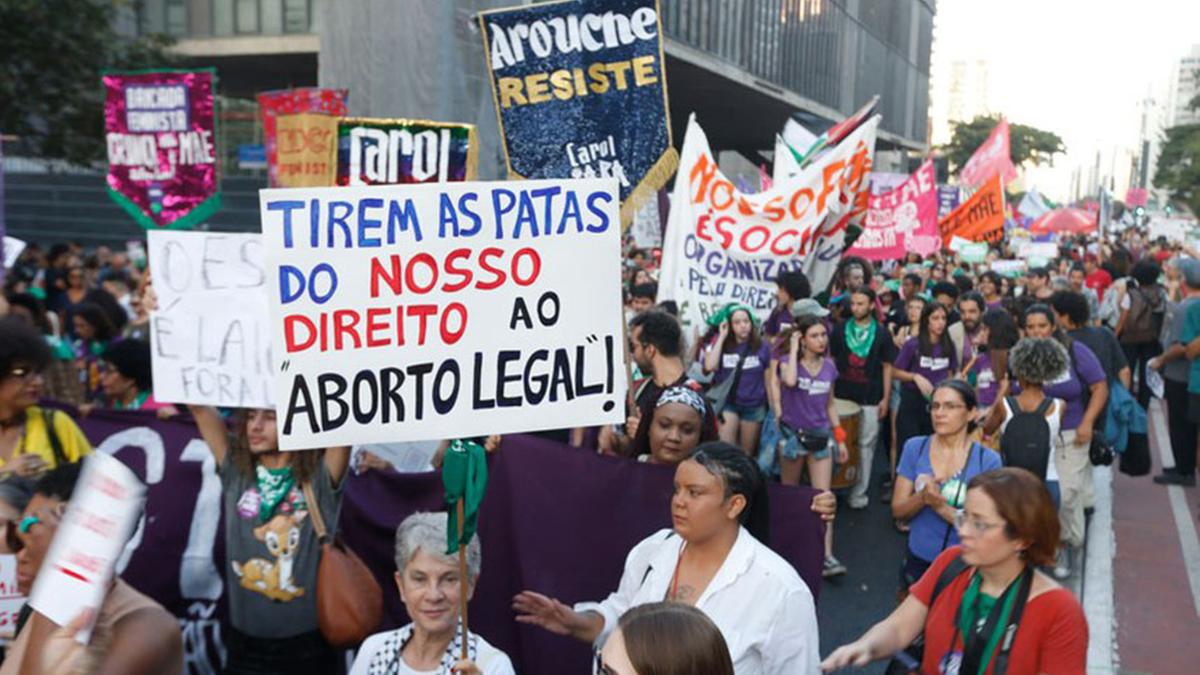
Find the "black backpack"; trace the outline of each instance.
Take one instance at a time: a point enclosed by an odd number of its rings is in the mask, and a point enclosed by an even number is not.
[[[1045,416],[1054,399],[1046,397],[1033,412],[1026,412],[1021,409],[1015,397],[1009,396],[1006,401],[1013,414],[1006,427],[1000,441],[1000,452],[1004,466],[1024,468],[1045,481],[1051,451],[1050,427]]]

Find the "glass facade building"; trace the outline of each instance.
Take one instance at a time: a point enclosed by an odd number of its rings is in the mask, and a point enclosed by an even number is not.
[[[935,7],[932,0],[661,0],[664,33],[670,39],[705,52],[740,69],[765,83],[789,90],[842,114],[849,114],[878,93],[883,129],[921,145],[927,142],[930,65]]]

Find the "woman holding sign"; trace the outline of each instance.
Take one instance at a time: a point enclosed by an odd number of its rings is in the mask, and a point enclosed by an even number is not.
[[[319,632],[316,603],[317,575],[321,549],[309,510],[318,508],[326,523],[336,523],[350,451],[347,447],[281,453],[279,449],[274,409],[245,409],[236,414],[233,435],[215,407],[188,406],[204,440],[213,453],[222,485],[230,625],[225,641],[228,652],[227,674],[302,673],[325,674],[337,670],[337,655]]]
[[[675,492],[671,502],[673,528],[653,533],[630,551],[619,586],[604,602],[578,604],[573,608],[539,593],[525,590],[512,600],[519,622],[533,625],[601,647],[617,626],[619,617],[631,608],[665,600],[693,605],[713,620],[729,646],[735,672],[744,675],[778,675],[817,672],[818,633],[812,593],[790,564],[762,543],[767,540],[767,489],[758,467],[741,449],[726,443],[714,442],[701,445],[675,470]]]

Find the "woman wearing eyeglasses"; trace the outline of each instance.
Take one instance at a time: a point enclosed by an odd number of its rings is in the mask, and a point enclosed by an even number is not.
[[[91,445],[70,416],[61,411],[44,409],[36,405],[43,387],[42,370],[51,362],[51,352],[43,337],[28,323],[15,317],[0,318],[0,478],[14,474],[23,478],[31,478],[62,464],[77,462],[92,451]]]
[[[821,665],[826,672],[886,658],[909,645],[924,631],[924,646],[919,665],[920,673],[958,673],[1080,675],[1086,672],[1088,629],[1084,613],[1074,595],[1036,568],[1054,562],[1059,535],[1059,522],[1049,494],[1041,480],[1021,468],[1004,468],[977,475],[968,484],[965,504],[954,520],[963,543],[942,553],[898,608],[854,642],[836,649]]]
[[[934,434],[911,438],[904,446],[899,464],[891,505],[894,519],[910,522],[907,553],[901,572],[901,593],[920,578],[943,550],[960,542],[952,524],[955,513],[964,504],[967,483],[976,475],[1002,466],[1000,455],[969,439],[974,427],[976,399],[975,391],[962,380],[945,380],[934,389],[929,411]]]

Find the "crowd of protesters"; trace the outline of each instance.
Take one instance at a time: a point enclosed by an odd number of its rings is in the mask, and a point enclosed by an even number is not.
[[[992,270],[991,261],[1015,258],[1011,240],[993,248],[986,263],[966,264],[949,252],[880,263],[844,256],[829,287],[816,290],[799,270],[778,273],[775,308],[766,316],[735,302],[710,315],[703,329],[684,330],[673,302],[658,303],[656,256],[627,248],[623,282],[634,390],[626,424],[546,433],[579,450],[675,467],[670,528],[651,534],[629,552],[620,582],[607,599],[570,606],[539,592],[535,578],[513,601],[514,620],[595,645],[597,673],[795,673],[847,667],[885,658],[922,673],[1001,664],[1012,672],[1076,673],[1084,670],[1088,630],[1077,600],[1058,583],[1078,574],[1095,463],[1105,463],[1114,437],[1140,433],[1117,408],[1147,410],[1153,397],[1162,399],[1176,465],[1153,479],[1162,484],[1194,486],[1200,408],[1200,255],[1130,229],[1119,236],[1064,238],[1058,258],[1010,277]],[[0,307],[0,514],[25,593],[38,571],[90,444],[62,403],[86,415],[99,408],[191,414],[216,463],[221,485],[228,595],[227,673],[336,673],[339,653],[321,637],[314,594],[322,548],[311,515],[336,524],[349,468],[391,470],[386,461],[370,455],[352,461],[350,447],[280,453],[273,409],[227,411],[154,400],[148,322],[157,303],[145,264],[123,252],[69,245],[28,248],[7,275]],[[770,481],[817,488],[811,507],[825,522],[823,576],[855,575],[837,558],[833,524],[839,495],[849,509],[865,509],[873,499],[889,505],[895,527],[908,535],[894,611],[860,638],[821,659],[813,594],[789,563],[771,550],[765,526],[766,486]],[[395,532],[395,580],[412,624],[372,636],[360,648],[350,673],[511,673],[511,660],[473,631],[462,644],[458,601],[473,592],[482,565],[478,540],[467,547],[468,575],[438,548],[446,539],[444,517],[416,513]],[[160,606],[117,579],[93,624],[104,639],[63,651],[65,633],[35,612],[25,612],[0,672],[92,672],[179,672],[179,635]],[[255,553],[271,545],[288,549],[287,578],[267,581]],[[996,639],[1015,626],[1016,640]]]

